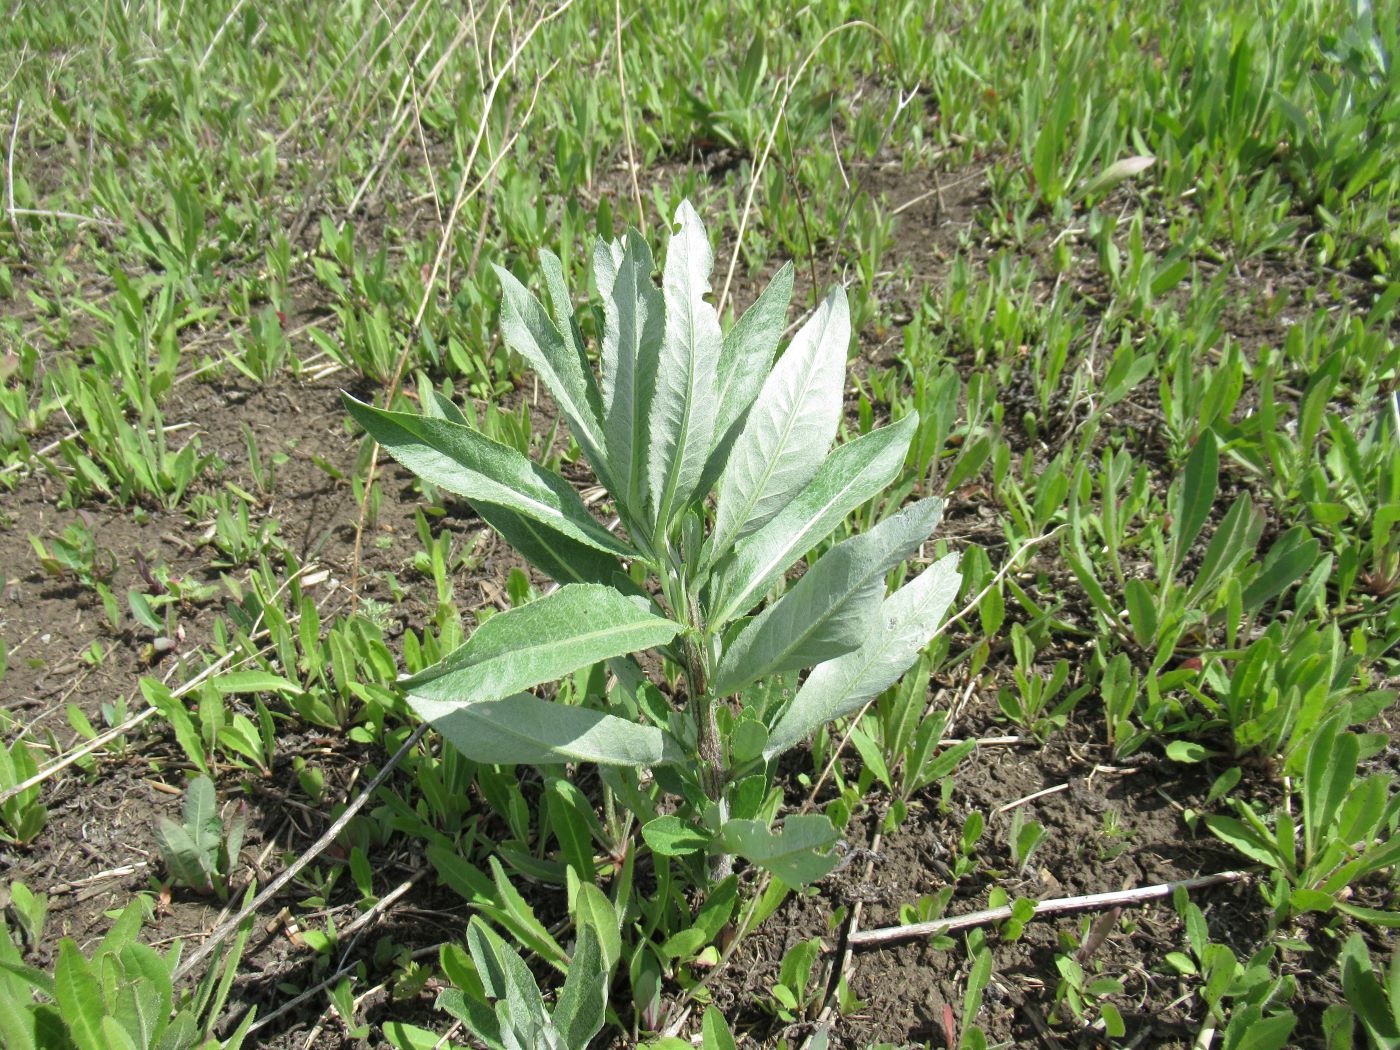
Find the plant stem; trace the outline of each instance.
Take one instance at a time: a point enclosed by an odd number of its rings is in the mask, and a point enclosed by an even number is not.
[[[716,714],[717,698],[709,694],[707,648],[696,640],[704,638],[703,617],[698,600],[689,593],[686,597],[686,611],[692,630],[685,640],[683,648],[690,702],[693,706],[696,722],[698,756],[701,762],[701,778],[704,792],[719,808],[721,826],[729,818],[726,791],[728,777]],[[728,854],[715,854],[710,859],[710,876],[716,883],[727,877],[732,870],[733,858]]]

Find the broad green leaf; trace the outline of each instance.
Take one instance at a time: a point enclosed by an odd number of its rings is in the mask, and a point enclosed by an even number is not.
[[[35,1019],[27,1000],[23,1002],[11,995],[8,989],[0,985],[0,1044],[11,1050],[35,1050],[36,1044]]]
[[[773,357],[786,326],[787,311],[792,295],[794,267],[789,261],[774,276],[762,293],[725,335],[721,353],[717,379],[718,412],[716,422],[714,452],[705,474],[717,474],[742,428],[748,413],[772,365]]]
[[[1216,584],[1248,554],[1255,550],[1264,525],[1264,516],[1254,512],[1249,492],[1245,491],[1233,503],[1212,536],[1202,560],[1201,566],[1187,596],[1188,603],[1192,604],[1212,590]]]
[[[22,963],[16,953],[12,956],[0,957],[0,970],[29,985],[51,999],[57,999],[55,978],[44,970]],[[9,932],[3,931],[7,940]],[[13,948],[12,941],[9,946]]]
[[[1187,461],[1182,479],[1176,490],[1172,505],[1173,517],[1171,531],[1171,573],[1176,573],[1207,519],[1216,494],[1218,482],[1218,454],[1217,441],[1213,431],[1207,430],[1200,435]]]
[[[1124,180],[1140,174],[1155,164],[1155,157],[1150,155],[1133,155],[1118,160],[1087,181],[1082,190],[1083,196],[1092,196],[1106,192]]]
[[[681,761],[683,756],[674,741],[658,728],[643,726],[593,710],[550,702],[524,692],[506,699],[472,703],[435,700],[409,695],[408,705],[465,756],[480,763],[546,765],[580,760],[600,764],[648,767]]]
[[[703,1050],[736,1050],[736,1044],[732,1034],[722,1014],[714,1006],[706,1006],[702,1021]]]
[[[604,1024],[607,996],[607,980],[609,971],[602,954],[597,933],[592,925],[585,923],[577,929],[578,940],[563,987],[560,991],[553,1015],[554,1024],[564,1037],[564,1046],[570,1048],[584,1048]]]
[[[621,573],[621,567],[614,558],[593,546],[582,543],[550,526],[503,506],[482,502],[472,503],[474,511],[535,567],[558,583],[609,583]],[[434,389],[424,400],[425,414],[465,426],[468,422],[458,408]]]
[[[381,410],[343,394],[345,406],[366,431],[407,468],[434,485],[464,497],[474,505],[489,504],[503,507],[550,527],[586,545],[619,557],[636,557],[636,552],[592,518],[576,491],[562,478],[530,461],[514,449],[490,439],[471,428],[442,419]]]
[[[674,512],[691,498],[711,449],[716,415],[715,380],[723,340],[716,310],[704,298],[709,291],[713,254],[699,217],[690,202],[682,202],[674,217],[677,228],[668,245],[663,276],[665,324],[656,380],[656,394],[651,407],[647,478],[650,503],[658,531],[665,530]]]
[[[1344,944],[1340,959],[1341,979],[1346,1000],[1371,1035],[1376,1046],[1400,1046],[1400,1018],[1391,1014],[1393,1007],[1375,974],[1371,958],[1361,933],[1352,933]]]
[[[596,936],[604,968],[610,972],[619,962],[622,952],[622,944],[617,911],[607,896],[594,882],[582,882],[578,887],[574,908],[575,924],[577,928],[590,928]]]
[[[101,1025],[101,1034],[106,1050],[138,1050],[136,1043],[119,1022],[113,1016],[102,1016]]]
[[[758,821],[744,820],[729,820],[721,830],[717,845],[725,851],[736,854],[769,871],[790,886],[806,885],[821,878],[834,869],[840,859],[827,851],[839,840],[840,833],[825,815],[812,814],[787,817],[779,831],[774,832]]]
[[[572,434],[606,486],[609,480],[599,416],[600,401],[596,384],[581,345],[576,343],[571,332],[561,331],[536,298],[508,271],[499,266],[494,266],[503,294],[500,319],[503,338],[508,346],[527,360],[545,383],[568,421]],[[558,260],[547,252],[541,252],[541,265],[548,275],[552,267],[561,286]]]
[[[1334,821],[1338,811],[1353,785],[1359,759],[1360,741],[1354,733],[1339,730],[1339,719],[1332,717],[1319,728],[1309,748],[1302,788],[1303,820],[1307,860],[1312,861],[1335,832]]]
[[[724,555],[734,541],[755,531],[769,520],[814,476],[834,439],[840,419],[847,350],[850,338],[849,309],[844,292],[837,286],[804,325],[768,375],[726,462],[719,484],[715,524],[711,540],[712,558]]]
[[[472,636],[440,662],[400,682],[400,687],[418,699],[472,703],[497,699],[541,683],[553,681],[584,666],[669,642],[681,629],[679,624],[653,613],[609,587],[596,584],[569,584],[542,598],[491,617]]]
[[[666,815],[651,820],[642,827],[643,838],[653,851],[664,856],[681,856],[691,854],[705,848],[711,840],[712,836],[694,827],[675,815]]]
[[[956,595],[962,579],[957,569],[958,556],[954,553],[939,560],[884,601],[872,636],[859,649],[816,666],[772,729],[764,755],[769,758],[788,749],[826,722],[852,712],[895,682],[908,669],[941,626],[945,614]]]
[[[220,694],[271,693],[287,693],[298,694],[303,691],[299,685],[283,677],[270,672],[256,670],[227,672],[216,676],[211,680],[214,687]]]
[[[606,451],[617,498],[639,518],[646,506],[648,433],[665,324],[665,305],[651,278],[655,263],[643,237],[631,228],[610,246],[600,241],[595,249],[594,276],[603,305],[604,323],[600,351],[603,380],[602,389]]]
[[[1140,579],[1129,579],[1125,587],[1125,600],[1134,637],[1140,647],[1150,649],[1156,640],[1157,632],[1157,618],[1153,595],[1146,582]]]
[[[65,938],[60,943],[59,957],[54,974],[55,1000],[67,1024],[70,1034],[79,1050],[105,1050],[107,1041],[102,1029],[103,1001],[102,990],[88,963],[72,940]]]
[[[1225,1050],[1282,1050],[1290,1045],[1291,1034],[1297,1022],[1295,1013],[1288,1011],[1263,1016],[1258,1006],[1250,1003],[1233,1016],[1223,1046]]]
[[[721,570],[710,621],[715,626],[727,623],[756,603],[779,576],[803,554],[832,531],[846,515],[881,491],[898,473],[919,420],[917,414],[912,413],[900,421],[837,447],[826,459],[810,482],[763,528],[741,541]]]
[[[1211,832],[1251,860],[1272,867],[1277,867],[1280,861],[1271,847],[1242,822],[1235,818],[1221,815],[1206,815],[1205,822]]]
[[[382,1030],[389,1043],[398,1050],[439,1050],[443,1038],[439,1033],[399,1021],[386,1021]],[[452,989],[447,989],[441,994],[445,996]],[[500,1045],[498,1037],[496,1043],[487,1045]],[[442,1005],[441,998],[438,1005]],[[482,1033],[476,1032],[479,1037]]]
[[[480,517],[506,540],[509,545],[543,573],[560,584],[577,583],[593,583],[608,584],[619,577],[623,569],[614,558],[593,546],[582,543],[549,526],[502,506],[478,503],[472,507]]]
[[[545,1017],[543,1000],[536,982],[527,965],[515,950],[478,917],[473,917],[468,926],[467,935],[468,947],[487,995],[492,998],[505,1001],[509,1005],[511,1019],[514,1023],[543,1022]]]
[[[1244,591],[1241,599],[1245,612],[1253,612],[1300,580],[1317,562],[1320,552],[1320,542],[1303,526],[1294,526],[1277,539],[1265,556],[1259,574]]]
[[[935,529],[943,511],[943,501],[932,497],[911,505],[865,533],[839,543],[817,561],[780,600],[769,606],[738,635],[725,652],[715,676],[714,691],[724,696],[768,674],[807,667],[849,652],[864,644],[885,596],[884,575],[915,552]]]

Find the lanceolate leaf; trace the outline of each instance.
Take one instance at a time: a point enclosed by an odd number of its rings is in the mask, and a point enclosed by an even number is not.
[[[683,760],[677,744],[661,730],[589,709],[545,701],[525,692],[503,700],[472,703],[433,700],[410,694],[408,704],[462,754],[475,761],[494,764],[551,764],[579,761],[601,764],[651,767]]]
[[[507,508],[478,502],[472,505],[477,514],[535,567],[559,584],[572,583],[609,583],[620,578],[623,569],[615,559],[591,546],[579,542],[551,527]]]
[[[1173,518],[1171,536],[1171,568],[1174,573],[1181,565],[1207,519],[1216,494],[1218,483],[1218,449],[1214,431],[1206,430],[1199,438],[1189,457],[1172,502]]]
[[[656,615],[611,588],[593,584],[569,584],[540,599],[491,617],[462,645],[437,664],[399,683],[402,689],[417,698],[472,704],[501,698],[597,662],[666,643],[680,631],[680,624]]]
[[[101,1021],[104,1011],[102,990],[95,975],[73,941],[66,938],[60,942],[59,958],[55,970],[55,988],[57,1004],[68,1026],[69,1033],[79,1050],[103,1050],[107,1043],[101,1029]]]
[[[647,440],[665,322],[665,305],[651,278],[654,263],[649,249],[639,232],[629,229],[624,237],[609,246],[600,241],[595,251],[595,279],[603,304],[604,322],[601,346],[605,440],[609,466],[618,499],[639,517],[647,502]]]
[[[916,413],[839,447],[828,456],[808,485],[759,531],[741,541],[720,575],[716,599],[712,602],[711,621],[715,626],[727,623],[756,603],[772,583],[798,558],[829,533],[851,511],[881,491],[899,471],[918,422]]]
[[[816,666],[770,733],[764,756],[770,757],[788,749],[824,723],[854,711],[895,682],[906,671],[937,630],[962,581],[957,569],[958,555],[945,556],[884,601],[875,632],[861,648]]]
[[[572,332],[562,332],[535,297],[512,274],[497,265],[495,269],[502,286],[501,323],[502,334],[508,346],[527,360],[544,381],[570,424],[571,431],[603,483],[610,487],[598,414],[601,403],[594,378],[580,344],[575,343]],[[540,260],[548,273],[550,260],[557,269],[558,260],[543,252]],[[556,294],[563,288],[560,274]],[[572,325],[572,310],[565,324]]]
[[[608,970],[605,966],[598,936],[592,926],[585,923],[578,928],[577,943],[564,985],[559,994],[553,1017],[554,1024],[564,1037],[564,1046],[570,1048],[585,1048],[604,1023],[607,997]],[[590,882],[586,888],[596,889]]]
[[[578,495],[565,480],[530,461],[516,450],[488,438],[473,429],[444,419],[380,410],[344,394],[345,405],[361,426],[401,463],[432,484],[464,497],[474,505],[487,504],[500,506],[548,526],[584,544],[620,557],[636,557],[636,552],[592,518]]]
[[[885,595],[884,574],[914,553],[935,529],[943,511],[943,501],[933,498],[915,503],[865,533],[839,543],[816,562],[779,601],[769,606],[740,633],[726,652],[715,675],[714,691],[725,696],[752,681],[770,674],[811,666],[859,648],[867,639]]]
[[[757,299],[731,328],[724,338],[717,376],[717,412],[714,449],[703,473],[712,483],[724,466],[730,450],[746,422],[747,415],[771,367],[774,354],[786,325],[787,312],[792,293],[794,268],[790,261],[780,269]],[[709,486],[702,479],[701,488],[708,492]]]
[[[541,249],[539,255],[540,265],[549,299],[556,329],[574,349],[582,370],[585,398],[594,420],[601,420],[601,400],[596,379],[589,363],[581,331],[578,326],[572,301],[567,289],[563,265],[557,256],[547,249]]]
[[[840,417],[847,348],[850,337],[849,310],[844,292],[836,287],[800,331],[769,374],[726,463],[720,482],[712,550],[721,557],[734,540],[755,531],[775,515],[792,495],[808,483],[821,464],[835,436]]]
[[[579,542],[543,523],[504,507],[487,503],[475,503],[472,509],[535,567],[559,583],[585,582],[608,583],[619,577],[622,568],[615,559],[593,547]],[[458,407],[438,391],[432,389],[423,400],[424,414],[467,427],[468,421]]]
[[[648,456],[649,501],[659,530],[665,528],[673,512],[691,498],[712,445],[716,412],[715,378],[723,340],[716,311],[703,297],[709,292],[713,255],[698,214],[687,201],[678,207],[674,221],[679,228],[668,244],[663,277],[665,327],[657,375],[656,394],[651,411]]]

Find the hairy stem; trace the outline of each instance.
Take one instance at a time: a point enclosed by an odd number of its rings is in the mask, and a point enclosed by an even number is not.
[[[708,663],[706,649],[696,640],[704,637],[703,618],[699,603],[693,595],[688,595],[686,609],[692,629],[683,645],[688,691],[696,722],[698,756],[701,762],[701,781],[705,793],[719,808],[721,823],[728,819],[727,787],[728,775],[716,714],[717,699],[710,694],[708,684]],[[710,859],[710,875],[715,882],[726,878],[732,870],[733,858],[727,854],[715,854]]]

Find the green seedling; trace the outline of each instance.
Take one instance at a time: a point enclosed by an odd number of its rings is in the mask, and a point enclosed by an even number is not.
[[[1012,813],[1007,834],[1007,842],[1013,865],[1017,873],[1023,875],[1046,837],[1047,833],[1043,825],[1036,820],[1027,818],[1025,807],[1017,807]]]
[[[1206,1041],[1223,1026],[1222,1046],[1256,1046],[1269,1050],[1280,1050],[1287,1045],[1298,1018],[1285,1006],[1297,993],[1296,978],[1276,975],[1277,947],[1268,944],[1243,963],[1228,946],[1211,941],[1205,918],[1200,908],[1186,898],[1184,891],[1178,891],[1175,905],[1185,924],[1189,952],[1168,952],[1165,963],[1178,974],[1199,981],[1198,993],[1208,1011],[1198,1043]]]
[[[991,982],[993,967],[992,954],[986,943],[986,934],[980,930],[972,930],[966,938],[967,955],[971,962],[967,975],[961,1012],[955,1027],[951,1006],[945,1008],[943,1017],[945,1046],[952,1050],[987,1050],[988,1042],[986,1034],[976,1023],[986,991]]]
[[[365,1040],[371,1032],[370,1026],[358,1024],[354,1022],[355,1008],[351,980],[348,976],[343,978],[326,992],[332,1008],[340,1020],[345,1038],[349,1040]]]
[[[218,811],[213,781],[201,774],[190,781],[183,808],[183,824],[162,816],[157,828],[157,842],[170,880],[177,885],[226,900],[246,827],[246,818],[241,810],[226,824]]]
[[[967,740],[940,751],[940,744],[948,719],[947,711],[926,711],[930,662],[922,657],[900,683],[883,693],[867,716],[849,734],[850,743],[861,757],[863,764],[861,786],[868,778],[882,783],[894,795],[886,821],[887,830],[892,830],[906,819],[911,799],[917,794],[938,785],[947,785],[960,762],[975,749],[975,742]]]
[[[552,1008],[547,1006],[533,975],[519,954],[481,919],[474,917],[466,930],[470,961],[458,948],[441,952],[442,969],[453,985],[439,993],[437,1006],[447,1011],[490,1050],[584,1050],[603,1025],[607,1000],[607,972],[594,929],[586,924],[581,927],[565,981]],[[437,1037],[405,1024],[393,1022],[385,1026],[385,1034],[399,1050],[418,1050],[419,1045],[441,1044]],[[427,1044],[418,1043],[419,1034],[430,1036]]]
[[[235,492],[219,492],[212,497],[213,524],[207,535],[223,557],[213,563],[220,568],[233,568],[252,563],[264,555],[274,555],[283,545],[277,534],[279,526],[278,521],[250,509],[250,501]]]
[[[236,336],[225,358],[229,365],[255,383],[269,383],[287,367],[290,350],[279,313],[273,306],[267,306],[248,318],[248,337]]]
[[[1302,812],[1297,820],[1291,806],[1275,811],[1273,828],[1246,801],[1230,799],[1238,817],[1207,815],[1205,824],[1214,834],[1252,860],[1268,867],[1274,878],[1260,889],[1273,908],[1276,922],[1301,912],[1339,912],[1384,926],[1396,925],[1395,914],[1347,903],[1348,888],[1366,876],[1400,864],[1400,794],[1392,791],[1392,778],[1383,773],[1357,777],[1360,758],[1384,743],[1344,730],[1342,718],[1332,716],[1313,733],[1296,786]]]
[[[222,1038],[213,1035],[234,980],[251,927],[251,919],[240,928],[228,952],[208,969],[203,979],[192,989],[177,991],[172,977],[181,957],[179,946],[163,957],[137,939],[143,920],[143,902],[133,902],[120,915],[89,958],[69,938],[59,941],[57,962],[52,975],[24,964],[5,924],[0,918],[0,1028],[6,1048],[48,1050],[63,1047],[92,1048],[124,1047],[139,1050],[239,1050],[256,1016],[256,1006],[246,1012],[233,1032]]]
[[[64,381],[71,393],[70,410],[80,428],[78,435],[61,439],[58,452],[68,467],[68,474],[51,465],[67,484],[67,503],[74,504],[100,492],[123,505],[141,501],[167,507],[178,506],[192,482],[215,463],[213,457],[201,454],[199,437],[192,436],[176,451],[172,446],[173,428],[167,428],[160,410],[152,406],[134,422],[127,418],[127,406],[102,375],[73,368],[67,373]]]
[[[769,990],[772,999],[765,1005],[782,1021],[789,1024],[808,1019],[820,1008],[823,998],[823,989],[819,980],[820,968],[816,965],[821,955],[821,939],[813,938],[795,945],[785,953],[780,966],[779,979]]]
[[[1345,1002],[1330,1006],[1324,1014],[1323,1025],[1328,1037],[1328,1050],[1341,1050],[1354,1046],[1353,1039],[1358,1023],[1371,1050],[1397,1050],[1400,1046],[1400,949],[1393,950],[1387,969],[1377,971],[1361,933],[1352,933],[1342,947],[1340,959],[1341,979]]]
[[[1034,671],[1035,646],[1021,624],[1013,624],[1010,631],[1010,640],[1017,664],[1013,672],[1014,687],[1002,687],[998,692],[998,704],[1006,718],[1043,740],[1051,731],[1064,725],[1069,714],[1089,690],[1087,683],[1064,692],[1070,683],[1070,667],[1068,659],[1059,659],[1047,679]]]
[[[590,370],[558,259],[541,253],[553,315],[507,272],[497,270],[505,292],[501,319],[508,344],[536,367],[568,421],[573,438],[616,503],[622,534],[603,528],[566,481],[474,430],[452,402],[436,396],[423,416],[380,410],[347,397],[350,412],[390,453],[434,485],[460,494],[539,569],[562,584],[557,591],[492,618],[445,661],[400,683],[411,707],[471,759],[494,763],[589,761],[629,768],[652,767],[687,804],[682,814],[658,818],[646,837],[654,852],[713,856],[712,873],[722,877],[735,853],[793,883],[807,883],[831,870],[836,830],[824,815],[793,817],[777,832],[756,819],[739,787],[747,776],[827,722],[855,711],[898,679],[938,629],[960,583],[954,556],[944,557],[888,598],[884,577],[918,551],[940,519],[941,501],[924,499],[824,553],[786,593],[771,601],[787,570],[897,476],[918,423],[912,416],[826,452],[838,429],[850,328],[845,295],[833,289],[777,363],[770,364],[784,325],[792,271],[785,269],[727,335],[706,299],[713,256],[698,215],[685,203],[677,212],[660,291],[651,282],[651,251],[636,232],[596,248],[594,274],[603,304],[602,384]],[[613,711],[552,703],[524,690],[605,660],[622,686]],[[815,668],[789,702],[758,711],[742,699],[758,682],[805,667]],[[654,649],[677,670],[682,687],[668,698],[648,680],[630,654]],[[656,580],[655,594],[638,587],[619,561]]]
[[[8,748],[0,744],[0,791],[9,796],[0,803],[0,839],[21,845],[27,845],[33,842],[43,830],[47,823],[48,811],[40,802],[41,785],[36,784],[15,793],[16,788],[30,779],[38,772],[38,764],[30,747],[22,737],[17,737]]]
[[[93,531],[83,522],[74,522],[65,529],[62,535],[51,539],[47,545],[33,534],[28,538],[46,575],[60,579],[70,576],[84,586],[95,589],[109,584],[116,569],[116,557],[109,549],[98,546]]]
[[[1126,1029],[1120,1012],[1111,1000],[1123,994],[1124,988],[1122,982],[1116,978],[1086,974],[1080,962],[1072,955],[1056,954],[1055,965],[1060,978],[1055,991],[1056,1008],[1061,1022],[1076,1022],[1081,1028],[1090,1027],[1101,1021],[1105,1033],[1112,1038],[1122,1038]]]
[[[35,893],[23,882],[17,880],[0,889],[0,896],[8,897],[8,905],[17,922],[24,941],[32,951],[41,947],[41,943],[49,908],[49,898],[47,893]]]
[[[737,1044],[734,1035],[723,1016],[715,1007],[710,1006],[705,1009],[702,1019],[699,1050],[737,1050]],[[694,1050],[696,1043],[674,1037],[664,1037],[644,1045],[642,1050]]]
[[[1275,622],[1243,651],[1227,674],[1225,660],[1213,659],[1205,671],[1203,689],[1188,686],[1210,711],[1220,713],[1232,733],[1235,753],[1239,757],[1254,755],[1276,762],[1282,773],[1300,774],[1312,740],[1323,720],[1336,715],[1346,725],[1365,724],[1395,701],[1393,691],[1369,690],[1354,684],[1361,669],[1361,658],[1348,650],[1341,632],[1335,625],[1305,630]]]

